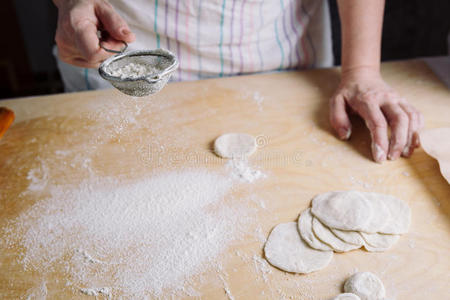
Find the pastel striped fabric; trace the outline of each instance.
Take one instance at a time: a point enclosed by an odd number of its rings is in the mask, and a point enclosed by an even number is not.
[[[180,62],[180,66],[173,79],[177,81],[236,75],[259,72],[300,68],[332,66],[331,37],[327,2],[323,0],[196,0],[109,0],[137,36],[136,42],[130,45],[130,49],[166,48],[176,54]]]

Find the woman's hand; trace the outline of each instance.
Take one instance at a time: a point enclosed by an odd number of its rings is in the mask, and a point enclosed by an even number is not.
[[[75,65],[80,67],[95,68],[104,60],[113,54],[102,49],[99,45],[99,38],[96,32],[100,29],[108,32],[108,38],[103,42],[106,47],[113,49],[121,49],[123,46],[122,41],[129,43],[134,41],[134,37],[125,21],[117,14],[109,2],[105,0],[54,0],[55,5],[58,7],[58,22],[55,39],[58,49],[58,54],[61,60],[70,64]]]
[[[330,120],[331,124],[341,139],[348,139],[351,134],[351,124],[348,115],[348,108],[360,115],[364,120],[370,132],[372,141],[372,154],[375,161],[380,163],[387,159],[394,160],[401,156],[409,157],[420,144],[418,132],[423,125],[423,116],[410,104],[385,83],[377,70],[366,69],[362,69],[347,71],[342,74],[340,86],[330,101]],[[388,136],[388,126],[390,129],[390,139]]]

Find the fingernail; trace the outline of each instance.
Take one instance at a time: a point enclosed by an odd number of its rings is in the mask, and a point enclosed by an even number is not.
[[[379,163],[380,163],[385,160],[385,155],[386,157],[384,150],[377,144],[372,142],[372,153],[375,161]]]
[[[339,129],[339,137],[344,140],[348,140],[351,135],[351,129],[346,129],[343,128]]]
[[[131,31],[129,29],[125,28],[121,30],[122,35],[127,35],[131,33]]]
[[[390,160],[394,160],[398,159],[401,153],[400,151],[396,151],[394,152],[390,152],[388,155],[388,159]]]
[[[403,149],[402,154],[402,156],[407,157],[409,156],[410,152],[410,147],[411,149],[410,145],[408,145]]]

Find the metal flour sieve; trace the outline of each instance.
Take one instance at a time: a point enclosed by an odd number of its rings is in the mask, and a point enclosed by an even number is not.
[[[99,65],[99,73],[103,79],[107,80],[116,88],[123,93],[132,96],[142,97],[159,92],[166,84],[169,80],[172,74],[178,68],[178,61],[174,54],[169,51],[164,49],[146,50],[141,50],[126,52],[127,44],[124,42],[125,47],[119,51],[107,49],[101,45],[100,46],[107,51],[118,54],[107,59]],[[117,71],[125,67],[130,64],[133,64],[145,67],[149,72],[139,77],[122,75],[117,75]]]

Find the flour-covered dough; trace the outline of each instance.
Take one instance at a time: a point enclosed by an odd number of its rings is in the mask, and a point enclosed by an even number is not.
[[[368,272],[359,272],[354,274],[345,282],[344,287],[344,291],[348,293],[353,293],[359,296],[363,300],[381,300],[385,298],[385,289],[383,284],[377,276],[372,273]]]
[[[350,230],[357,231],[364,230],[372,217],[372,207],[367,199],[363,195],[361,192],[353,191],[341,191],[339,192],[331,192],[318,195],[313,198],[311,211],[313,215],[321,221],[321,222],[329,227],[344,230]]]
[[[266,242],[264,250],[266,258],[270,264],[284,271],[296,273],[308,273],[325,268],[330,262],[333,256],[333,251],[318,251],[308,246],[300,236],[297,227],[297,222],[281,223],[275,227],[270,234]]]
[[[353,231],[347,231],[331,228],[330,229],[333,234],[337,236],[338,238],[347,243],[355,245],[363,246],[365,243],[360,233],[361,232]]]
[[[380,252],[385,251],[392,247],[398,240],[399,239],[399,235],[395,235],[378,233],[373,234],[361,233],[361,235],[365,242],[365,249],[371,252]]]
[[[345,252],[360,248],[362,245],[356,245],[347,243],[343,241],[337,237],[323,224],[316,218],[314,216],[313,221],[313,231],[316,236],[323,242],[330,246],[334,251],[339,252]]]
[[[298,221],[298,229],[303,240],[311,247],[315,249],[325,251],[329,251],[333,250],[331,247],[321,241],[315,236],[313,232],[312,225],[313,217],[311,213],[310,208],[309,208],[304,211],[300,214]]]
[[[389,195],[384,195],[380,199],[385,205],[389,209],[390,216],[387,222],[383,228],[378,232],[389,234],[403,234],[408,232],[411,221],[411,211],[409,206],[403,201],[393,196]]]
[[[361,193],[365,198],[369,200],[371,206],[372,214],[370,221],[366,224],[362,230],[364,232],[370,233],[374,233],[378,232],[386,225],[390,218],[390,212],[383,199],[389,196],[387,195],[375,193]]]
[[[214,145],[214,152],[219,156],[223,158],[244,158],[249,156],[256,151],[257,147],[256,139],[252,136],[248,134],[242,133],[228,133],[220,136],[215,140]]]
[[[361,300],[361,298],[355,294],[351,293],[343,293],[338,295],[332,299],[330,300]]]

